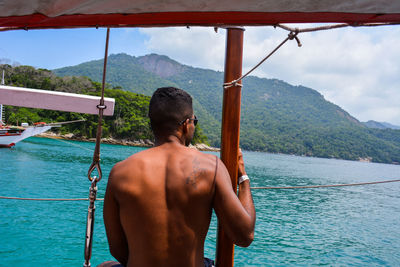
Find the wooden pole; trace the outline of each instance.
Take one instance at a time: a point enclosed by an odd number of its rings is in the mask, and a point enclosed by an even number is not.
[[[222,127],[221,132],[221,159],[227,168],[231,178],[233,190],[237,192],[238,151],[239,147],[240,121],[241,87],[236,85],[224,89],[223,96]],[[227,29],[226,57],[225,62],[225,69],[224,82],[228,83],[239,78],[242,74],[243,35],[244,29],[237,27]],[[226,234],[218,223],[217,251],[216,252],[216,267],[232,267],[234,263],[234,247],[233,243]],[[241,81],[238,83],[241,85]]]

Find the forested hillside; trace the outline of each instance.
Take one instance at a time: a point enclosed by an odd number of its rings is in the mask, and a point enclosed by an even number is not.
[[[301,86],[294,86],[276,79],[264,79],[256,77],[248,77],[243,81],[242,98],[241,129],[241,146],[245,149],[271,152],[355,160],[362,158],[368,158],[376,162],[400,162],[400,131],[391,129],[380,130],[368,128],[338,106],[325,100],[323,96],[315,90]],[[124,54],[118,54],[109,56],[107,81],[114,86],[119,86],[123,89],[149,95],[159,86],[177,86],[189,92],[195,99],[194,106],[204,131],[212,145],[219,146],[222,99],[222,93],[223,73],[210,70],[191,67],[179,63],[167,57],[154,54],[140,57],[134,57]],[[76,75],[87,76],[96,81],[100,81],[101,75],[102,60],[97,60],[70,67],[54,70],[56,74],[61,76]]]
[[[110,137],[132,141],[148,139],[152,141],[154,139],[150,129],[148,115],[149,96],[144,95],[109,87],[105,91],[105,96],[115,98],[116,102],[114,116],[110,117],[104,117],[103,132],[103,137]],[[66,92],[94,95],[100,95],[101,84],[86,77],[58,77],[48,70],[38,69],[28,66],[20,66],[14,68],[8,65],[0,65],[0,69],[5,69],[5,84],[7,85]],[[5,111],[5,119],[8,124],[16,125],[22,122],[27,122],[31,124],[42,121],[47,122],[57,122],[84,119],[84,122],[69,124],[63,126],[59,129],[64,133],[72,133],[78,136],[84,136],[88,138],[94,138],[96,133],[98,117],[93,115],[37,109],[25,108],[6,106]],[[202,132],[200,122],[196,129],[195,137],[192,143],[207,143],[207,138]]]

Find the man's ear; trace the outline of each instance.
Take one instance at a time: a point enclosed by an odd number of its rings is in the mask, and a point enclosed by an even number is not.
[[[183,133],[187,133],[189,129],[188,128],[189,126],[187,122],[188,122],[188,119],[186,119],[184,123],[183,122],[182,127]]]

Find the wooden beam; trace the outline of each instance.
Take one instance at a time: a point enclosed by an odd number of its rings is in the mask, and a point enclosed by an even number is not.
[[[237,193],[238,152],[239,146],[240,124],[241,85],[241,80],[240,85],[224,88],[223,97],[222,125],[221,134],[221,159],[227,168],[231,178],[233,190]],[[227,28],[226,58],[225,61],[225,71],[224,82],[228,83],[239,78],[242,74],[243,37],[243,28]],[[233,243],[218,223],[218,236],[217,241],[216,264],[217,267],[232,267],[234,262],[234,247]]]
[[[97,104],[99,105],[100,97],[87,95],[69,93],[52,91],[33,89],[0,85],[0,104],[6,105],[53,110],[82,113],[93,114],[98,114]],[[105,98],[105,104],[107,107],[104,111],[104,116],[112,116],[114,112],[115,99],[111,98]]]

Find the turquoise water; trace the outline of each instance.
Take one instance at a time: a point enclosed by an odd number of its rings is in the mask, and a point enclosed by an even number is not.
[[[318,265],[333,266],[400,266],[400,183],[385,184],[351,187],[291,190],[253,190],[257,214],[255,242],[248,248],[235,248],[235,266],[314,266]],[[87,208],[87,202],[37,202],[0,199],[0,266],[83,266],[83,249]],[[0,196],[56,198],[87,198],[90,183],[85,176],[91,161],[94,144],[38,138],[30,138],[11,149],[0,149]],[[396,179],[400,178],[400,166],[269,154],[256,152],[244,152],[247,171],[252,180],[252,186],[283,186],[352,183]],[[108,174],[113,164],[143,149],[132,147],[102,145],[102,166],[104,177],[100,182],[98,197],[103,197]],[[102,218],[102,202],[97,202],[92,262],[92,266],[112,258],[108,250]],[[216,222],[214,215],[206,243],[206,256],[213,258],[215,254]]]

